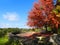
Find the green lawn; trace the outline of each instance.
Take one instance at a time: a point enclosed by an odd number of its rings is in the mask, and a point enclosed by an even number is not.
[[[8,37],[6,36],[1,38],[0,39],[0,45],[4,45],[8,40]]]

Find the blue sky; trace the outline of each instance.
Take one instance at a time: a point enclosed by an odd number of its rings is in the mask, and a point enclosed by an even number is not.
[[[36,1],[34,0],[0,0],[0,28],[15,27],[24,28],[28,28],[28,26],[26,25],[28,13],[31,9],[33,5],[33,3]]]
[[[31,9],[33,7],[33,3],[38,0],[0,0],[0,28],[6,28],[10,27],[14,28],[12,27],[24,28],[28,28],[28,26],[26,25],[28,13]]]

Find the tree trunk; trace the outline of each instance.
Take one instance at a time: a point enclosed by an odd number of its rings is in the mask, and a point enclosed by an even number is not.
[[[45,26],[46,32],[48,31],[47,27],[48,27],[46,22]]]
[[[45,26],[46,33],[48,31],[47,26]]]

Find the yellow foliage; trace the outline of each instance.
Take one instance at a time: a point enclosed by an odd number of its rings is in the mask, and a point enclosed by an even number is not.
[[[56,9],[55,8],[52,12],[56,14],[58,14],[58,10]]]
[[[57,15],[55,16],[60,17],[60,13]]]
[[[60,5],[57,5],[56,9],[59,10],[60,10]]]
[[[57,1],[60,2],[60,0]]]

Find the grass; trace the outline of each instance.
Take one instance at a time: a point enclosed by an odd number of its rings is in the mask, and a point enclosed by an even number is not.
[[[8,40],[8,37],[6,36],[1,38],[0,39],[0,45],[4,45]]]

